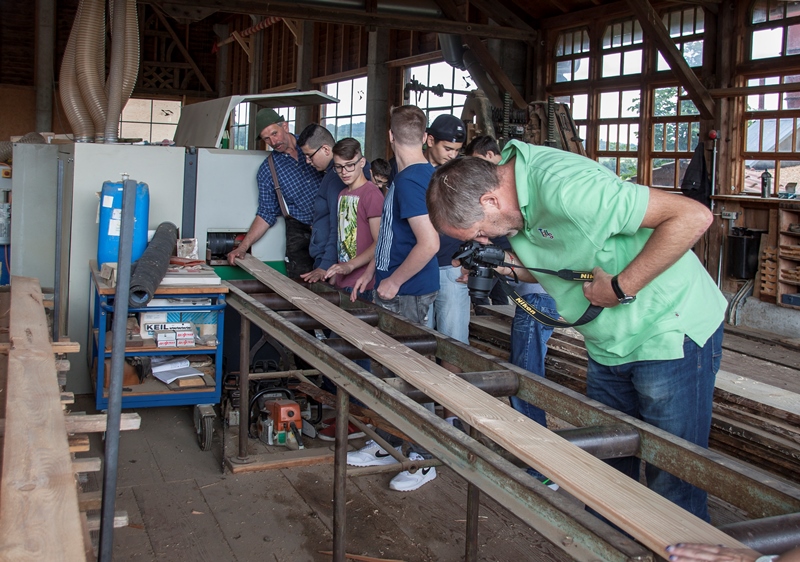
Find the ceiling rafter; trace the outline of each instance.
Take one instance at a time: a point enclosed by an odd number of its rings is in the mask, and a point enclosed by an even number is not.
[[[260,0],[165,0],[139,0],[143,3],[170,5],[170,11],[174,14],[181,14],[181,9],[186,10],[187,15],[198,8],[215,9],[221,12],[281,17],[285,18],[370,27],[370,26],[423,32],[448,33],[502,39],[508,39],[526,41],[535,39],[535,33],[514,27],[491,25],[449,20],[435,17],[411,16],[398,14],[372,13],[366,11],[340,8],[331,8],[286,2],[264,2]]]

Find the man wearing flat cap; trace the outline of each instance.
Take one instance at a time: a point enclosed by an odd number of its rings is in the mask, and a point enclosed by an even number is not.
[[[313,203],[324,174],[315,169],[298,150],[296,137],[289,130],[285,119],[271,108],[263,108],[256,114],[256,130],[263,141],[270,147],[271,151],[258,170],[257,179],[259,193],[258,208],[254,220],[240,245],[228,254],[228,261],[234,266],[236,258],[241,258],[254,243],[261,238],[276,221],[278,216],[284,216],[286,227],[286,275],[291,278],[297,278],[313,269],[313,260],[308,251],[311,235],[311,225],[313,218]]]

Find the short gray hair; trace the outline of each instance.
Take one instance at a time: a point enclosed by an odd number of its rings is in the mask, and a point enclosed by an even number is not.
[[[495,190],[499,185],[498,166],[478,157],[464,157],[452,160],[437,168],[432,177],[426,195],[427,206],[430,219],[437,231],[446,226],[461,229],[467,229],[485,217],[480,201],[481,196]]]

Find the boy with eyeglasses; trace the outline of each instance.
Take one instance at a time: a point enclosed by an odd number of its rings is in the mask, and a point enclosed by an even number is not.
[[[339,176],[346,187],[338,196],[337,236],[338,262],[330,267],[325,275],[326,279],[335,278],[335,286],[351,293],[351,300],[355,300],[359,295],[371,302],[374,279],[363,275],[367,269],[368,264],[374,259],[374,251],[380,225],[380,220],[384,198],[377,186],[366,178],[364,171],[366,161],[362,154],[360,143],[354,138],[345,138],[336,143],[333,148],[333,170]]]

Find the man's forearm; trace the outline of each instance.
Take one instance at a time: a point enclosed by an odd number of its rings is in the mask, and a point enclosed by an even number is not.
[[[257,215],[254,219],[245,237],[240,244],[240,247],[244,247],[244,252],[248,249],[266,233],[270,226],[264,219]]]

